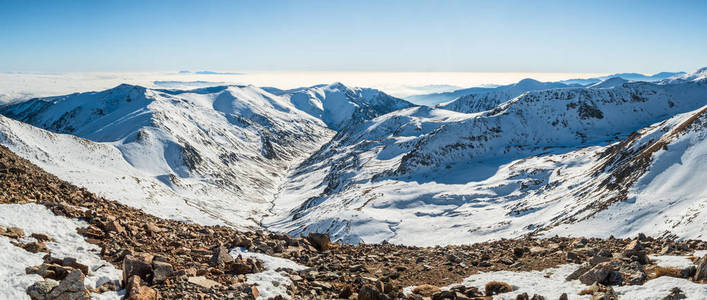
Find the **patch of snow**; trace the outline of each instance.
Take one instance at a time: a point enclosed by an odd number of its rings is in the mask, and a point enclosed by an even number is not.
[[[656,265],[663,267],[685,268],[694,265],[692,261],[688,259],[688,256],[677,256],[664,255],[660,256],[648,256]]]
[[[575,264],[566,264],[540,271],[516,272],[508,271],[498,271],[475,274],[463,280],[461,285],[478,288],[483,291],[485,284],[491,281],[500,281],[508,283],[514,288],[513,292],[496,295],[493,299],[506,300],[514,300],[518,294],[526,293],[529,295],[538,294],[550,299],[557,299],[565,292],[569,299],[591,299],[590,295],[578,296],[580,291],[589,287],[576,280],[566,282],[565,278],[577,269],[579,265]],[[642,285],[624,286],[613,286],[614,290],[621,299],[661,299],[668,294],[673,287],[679,287],[689,299],[700,299],[707,294],[707,285],[695,283],[688,280],[664,276],[648,281]],[[407,287],[405,291],[411,292],[413,287]],[[455,284],[444,288],[451,288]]]
[[[513,286],[513,292],[496,295],[493,299],[506,300],[514,300],[518,294],[527,293],[531,296],[534,294],[538,294],[550,299],[558,299],[563,293],[567,293],[569,299],[589,299],[589,296],[577,296],[578,292],[588,287],[577,280],[569,281],[565,281],[565,278],[578,268],[579,265],[573,264],[566,264],[556,268],[552,268],[541,271],[518,272],[506,271],[501,271],[482,273],[476,274],[464,279],[461,285],[472,287],[476,287],[483,291],[485,284],[491,281],[500,281],[505,282]]]
[[[59,258],[70,257],[76,258],[78,262],[87,265],[90,273],[85,277],[85,283],[88,288],[95,288],[106,282],[113,282],[118,284],[122,278],[122,272],[100,257],[100,248],[85,241],[83,236],[76,232],[77,228],[87,227],[88,223],[55,215],[45,207],[37,204],[0,204],[0,225],[7,227],[17,227],[24,230],[26,237],[21,241],[26,242],[34,241],[29,236],[33,233],[43,233],[51,237],[54,241],[45,243],[53,257]],[[42,258],[46,253],[33,254],[11,244],[8,238],[0,237],[0,257],[0,272],[7,276],[0,276],[4,278],[0,284],[7,284],[7,288],[0,288],[0,298],[4,299],[29,298],[25,293],[25,289],[35,282],[43,279],[37,275],[25,275],[25,268],[42,264]],[[103,295],[103,299],[109,299],[111,295],[116,295],[111,299],[120,299],[116,293]]]
[[[265,270],[259,273],[251,274],[246,275],[248,283],[257,285],[259,293],[258,299],[268,299],[279,295],[287,297],[287,286],[293,284],[285,271],[277,271],[278,268],[285,269],[291,269],[297,271],[309,268],[301,265],[293,261],[283,258],[275,257],[260,253],[250,252],[242,248],[237,247],[230,250],[231,256],[236,257],[241,256],[245,258],[250,257],[255,258],[263,262]]]
[[[31,299],[26,293],[26,289],[34,283],[43,279],[41,276],[35,274],[29,275],[25,273],[25,267],[39,265],[43,263],[42,258],[46,253],[38,253],[34,254],[24,250],[11,244],[10,239],[0,235],[0,279],[0,299]],[[4,221],[0,218],[0,222]]]

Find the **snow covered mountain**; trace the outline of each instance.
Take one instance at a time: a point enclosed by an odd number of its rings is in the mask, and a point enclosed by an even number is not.
[[[592,85],[606,80],[612,78],[620,78],[629,81],[638,81],[653,82],[657,82],[674,77],[684,76],[687,73],[683,72],[660,72],[652,75],[648,75],[637,73],[618,73],[605,76],[591,78],[575,79],[571,79],[560,81],[561,83],[570,84],[579,84],[585,86]]]
[[[102,195],[145,210],[157,216],[194,221],[204,224],[228,224],[239,227],[258,227],[259,217],[267,212],[289,169],[329,140],[335,134],[327,125],[336,126],[349,122],[361,122],[361,118],[377,116],[412,104],[371,89],[350,89],[340,84],[273,93],[253,86],[226,86],[183,91],[147,89],[139,86],[123,85],[104,91],[36,99],[4,107],[0,111],[3,115],[29,124],[21,123],[4,117],[0,118],[0,142],[27,159],[64,179]]]
[[[464,97],[436,107],[416,106],[373,89],[349,88],[337,83],[290,90],[244,86],[211,87],[192,90],[157,90],[125,85],[106,91],[37,99],[1,108],[0,142],[30,161],[68,181],[158,216],[210,224],[226,224],[241,228],[265,228],[297,235],[310,232],[326,232],[345,242],[390,242],[421,245],[455,244],[535,234],[626,236],[642,233],[704,239],[707,193],[699,182],[704,169],[707,96],[707,70],[703,70],[654,83],[609,79],[590,87],[549,87],[531,79],[492,92]]]
[[[491,94],[495,94],[491,97],[504,97],[508,100],[528,91],[570,87],[580,87],[576,84],[570,85],[564,83],[554,82],[541,82],[530,78],[521,80],[517,83],[490,88],[486,87],[477,87],[457,90],[449,92],[427,94],[411,96],[406,99],[418,103],[423,103],[429,105],[444,105],[444,103],[459,98],[474,97],[474,95]]]
[[[340,83],[335,83],[327,85],[319,85],[307,88],[301,88],[289,90],[268,89],[274,93],[280,95],[288,95],[292,104],[297,108],[323,121],[331,128],[336,130],[344,127],[350,123],[354,123],[373,118],[382,114],[414,106],[411,103],[388,95],[378,90],[367,88],[349,88]]]
[[[490,109],[457,106],[463,113],[438,108],[420,107],[400,110],[339,132],[333,140],[297,168],[275,203],[275,216],[267,218],[265,224],[273,229],[297,234],[314,231],[325,231],[347,242],[379,242],[383,240],[399,243],[428,245],[471,242],[547,231],[566,226],[565,234],[580,233],[582,226],[579,221],[607,224],[594,230],[596,235],[630,235],[641,231],[655,235],[676,234],[682,237],[701,238],[707,224],[704,220],[705,188],[691,184],[673,184],[673,195],[653,193],[658,187],[650,182],[669,169],[676,174],[700,174],[693,167],[672,167],[671,163],[704,160],[704,108],[707,103],[707,80],[697,75],[685,80],[655,84],[642,82],[627,83],[609,88],[567,88],[529,92]],[[643,161],[644,168],[616,181],[632,163],[607,162],[617,147],[633,146],[620,160]],[[663,145],[677,152],[665,155],[654,151]],[[644,149],[655,149],[648,154],[641,154]],[[660,138],[661,146],[653,146]]]

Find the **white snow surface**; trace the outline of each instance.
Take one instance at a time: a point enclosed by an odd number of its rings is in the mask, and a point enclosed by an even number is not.
[[[650,260],[659,266],[664,267],[684,268],[689,267],[695,264],[686,256],[662,255],[657,256],[649,256]]]
[[[293,284],[285,271],[277,271],[278,268],[283,269],[291,269],[297,271],[307,269],[308,267],[300,265],[290,260],[260,253],[250,252],[242,248],[237,247],[230,250],[231,256],[236,257],[241,256],[245,258],[250,257],[255,258],[263,262],[265,271],[259,273],[247,274],[247,283],[258,285],[257,286],[259,293],[258,299],[268,299],[279,295],[287,297],[287,286]]]
[[[0,117],[0,143],[59,177],[107,197],[163,217],[208,224],[225,224],[247,229],[261,226],[294,235],[326,231],[336,240],[353,243],[390,241],[396,243],[420,245],[456,244],[517,237],[532,233],[550,235],[633,236],[640,232],[655,236],[702,238],[707,229],[707,192],[701,181],[705,168],[705,108],[707,104],[707,81],[699,73],[656,83],[628,82],[608,88],[564,88],[529,91],[511,99],[501,96],[486,101],[458,102],[454,108],[413,107],[375,90],[347,87],[339,83],[289,90],[243,86],[230,86],[181,91],[156,90],[124,85],[106,91],[37,99],[0,109],[3,114],[35,126]],[[638,163],[642,153],[659,142],[665,142],[664,148],[651,152],[647,168],[634,172],[639,180],[620,182],[622,166]],[[517,83],[518,87],[534,85],[531,80]]]
[[[707,229],[707,189],[700,183],[705,169],[705,116],[703,110],[707,104],[707,81],[700,80],[672,84],[635,82],[608,89],[570,88],[529,92],[489,110],[467,114],[426,107],[402,109],[340,131],[335,138],[292,172],[284,188],[275,201],[272,215],[263,223],[271,229],[298,235],[310,232],[327,232],[340,241],[374,243],[386,240],[395,243],[421,245],[456,244],[517,237],[543,229],[546,235],[633,236],[641,232],[655,236],[673,235],[683,238],[702,238]],[[668,141],[667,149],[656,152],[647,171],[630,189],[626,200],[611,204],[605,211],[599,208],[619,193],[602,183],[613,179],[613,171],[621,164],[609,165],[605,153],[636,131],[641,136],[623,151],[640,151],[662,138]],[[679,126],[694,117],[698,118],[688,131]]]
[[[572,273],[580,265],[572,264],[561,265],[561,266],[540,271],[519,272],[499,271],[475,274],[463,280],[461,285],[483,289],[486,283],[492,281],[501,281],[509,283],[514,288],[513,292],[496,295],[493,299],[506,300],[514,300],[518,294],[526,293],[529,295],[538,294],[550,299],[558,299],[563,293],[567,293],[568,299],[591,299],[590,295],[579,296],[578,292],[589,287],[581,283],[577,280],[565,281],[566,277]],[[624,286],[617,286],[613,287],[620,299],[660,299],[669,294],[671,289],[675,287],[680,288],[689,299],[702,299],[707,293],[707,285],[695,283],[688,280],[664,276],[648,281],[642,285]],[[408,291],[413,290],[408,287]]]
[[[95,288],[106,282],[112,281],[118,285],[122,277],[122,272],[109,263],[100,258],[100,248],[85,241],[83,236],[76,232],[76,229],[88,226],[85,222],[58,216],[43,206],[35,204],[0,204],[0,225],[4,227],[17,227],[23,229],[26,237],[20,242],[30,242],[35,240],[29,237],[32,233],[45,233],[55,241],[45,243],[53,257],[59,258],[70,257],[76,258],[78,262],[89,266],[89,272],[84,281],[87,288]],[[31,275],[25,274],[25,267],[41,265],[43,262],[42,258],[46,253],[31,253],[11,244],[9,239],[0,235],[0,279],[0,299],[30,299],[24,290],[35,282],[43,280],[41,276],[35,274]],[[119,294],[111,292],[100,295],[101,299],[120,299]]]
[[[291,92],[269,89],[272,93],[254,86],[225,86],[183,91],[152,90],[137,86],[123,85],[104,91],[36,99],[0,108],[1,113],[34,126],[0,116],[0,142],[16,153],[61,178],[105,197],[141,209],[156,216],[206,224],[226,224],[242,229],[258,228],[260,219],[267,212],[289,169],[329,140],[334,132],[327,127],[328,114],[320,115],[313,111],[300,111],[301,104],[294,99],[319,103],[325,112],[337,112],[336,125],[368,116],[375,116],[410,104],[375,90],[350,88],[338,84],[301,89]]]
[[[589,86],[591,88],[596,88],[594,89],[601,88],[613,88],[622,86],[625,83],[629,81],[619,77],[613,77],[597,83]]]

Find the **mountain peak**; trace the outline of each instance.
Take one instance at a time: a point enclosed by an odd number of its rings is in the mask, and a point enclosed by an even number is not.
[[[326,89],[335,90],[345,90],[349,89],[347,86],[340,82],[334,82],[325,86]]]
[[[629,81],[620,77],[612,77],[590,86],[588,87],[591,88],[612,88],[620,86]]]
[[[526,78],[521,80],[516,84],[519,85],[523,85],[536,84],[541,83],[540,81],[530,78]]]

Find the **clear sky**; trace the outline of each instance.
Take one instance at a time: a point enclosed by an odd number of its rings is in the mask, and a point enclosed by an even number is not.
[[[406,71],[516,72],[584,72],[588,73],[682,71],[691,72],[707,63],[707,1],[241,1],[0,1],[0,71],[60,72],[111,71],[203,70]]]

